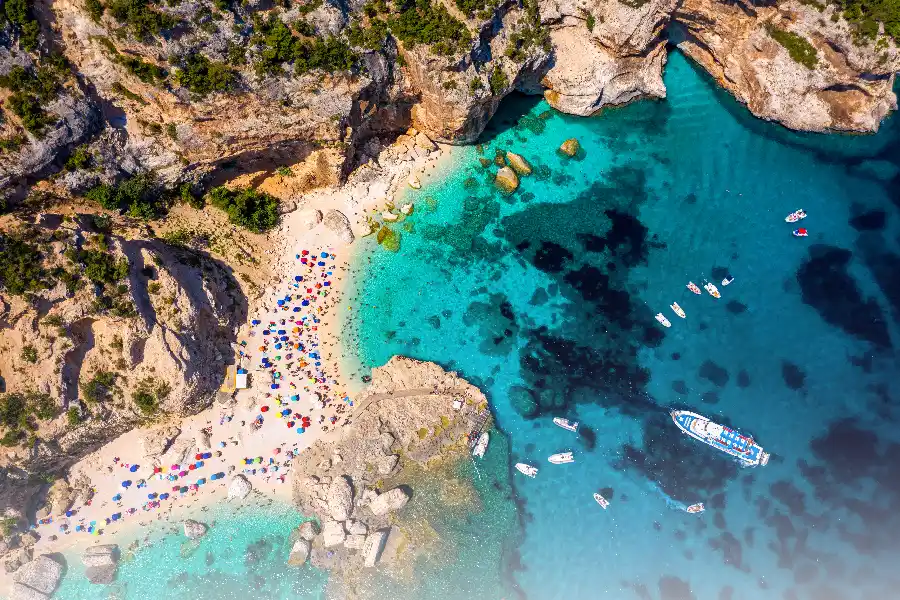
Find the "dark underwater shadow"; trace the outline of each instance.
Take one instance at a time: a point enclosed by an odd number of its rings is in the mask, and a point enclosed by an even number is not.
[[[523,117],[533,110],[542,100],[542,96],[532,95],[526,95],[520,92],[514,91],[502,100],[497,110],[475,143],[482,144],[488,144],[495,140],[498,136],[515,127]]]

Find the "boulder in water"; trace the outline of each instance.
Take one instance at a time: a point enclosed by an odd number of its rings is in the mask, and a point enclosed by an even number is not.
[[[112,583],[115,579],[119,557],[119,549],[117,545],[113,544],[106,544],[87,548],[82,555],[82,561],[86,568],[85,573],[88,580],[93,584],[97,584],[104,585]]]
[[[349,479],[345,476],[334,478],[328,490],[327,499],[328,511],[332,518],[337,521],[345,521],[349,518],[353,508],[353,493]]]
[[[540,407],[532,391],[522,386],[512,386],[508,395],[510,402],[515,411],[524,417],[531,417],[536,415]]]
[[[252,486],[245,476],[238,474],[232,480],[229,486],[228,493],[228,498],[230,499],[234,498],[243,499],[252,491]]]
[[[331,209],[325,215],[323,222],[326,227],[337,235],[340,241],[349,244],[353,242],[355,238],[348,218],[341,212],[335,209]]]
[[[288,560],[288,565],[293,566],[301,566],[305,564],[310,554],[311,548],[310,542],[302,538],[295,541],[291,548]]]
[[[371,532],[367,537],[363,546],[364,566],[371,567],[375,565],[378,561],[387,539],[387,531],[381,530]]]
[[[495,180],[495,185],[502,191],[506,193],[512,193],[518,188],[519,180],[514,170],[508,167],[502,167],[497,173]]]
[[[23,600],[27,598],[46,598],[53,594],[57,587],[63,571],[63,565],[47,555],[41,555],[28,562],[15,572],[13,579],[16,584],[11,599],[19,598]]]
[[[183,523],[184,531],[184,535],[191,540],[198,539],[206,535],[208,529],[206,525],[194,520],[188,519]]]
[[[569,157],[573,157],[577,155],[580,149],[580,144],[576,138],[570,138],[563,142],[559,149],[560,152]]]
[[[510,152],[506,152],[506,160],[510,167],[520,176],[526,176],[531,174],[533,170],[529,162],[523,156]]]
[[[380,516],[389,512],[398,510],[404,506],[408,502],[409,498],[406,492],[400,488],[395,488],[381,494],[372,500],[369,506],[373,514]]]

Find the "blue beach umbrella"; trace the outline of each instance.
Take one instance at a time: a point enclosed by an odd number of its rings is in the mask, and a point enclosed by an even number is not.
[[[132,481],[128,480],[126,480],[120,483],[123,488],[127,488],[131,486],[132,485]]]
[[[132,465],[129,469],[129,471],[133,473],[137,471],[139,468],[139,466],[137,465]]]

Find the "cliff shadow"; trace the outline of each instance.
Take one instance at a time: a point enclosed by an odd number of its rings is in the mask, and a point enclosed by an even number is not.
[[[95,347],[95,337],[93,331],[94,318],[84,318],[70,324],[68,329],[73,342],[73,348],[65,354],[62,370],[63,392],[64,407],[68,407],[73,402],[78,399],[79,382],[85,358],[88,352]]]
[[[489,144],[501,134],[518,125],[521,119],[530,113],[542,100],[541,96],[528,95],[514,90],[503,99],[494,115],[489,121],[483,132],[475,142],[479,144]]]

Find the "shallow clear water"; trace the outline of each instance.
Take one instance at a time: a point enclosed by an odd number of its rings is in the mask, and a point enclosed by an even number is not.
[[[502,567],[521,595],[536,599],[640,598],[825,599],[891,597],[899,579],[893,570],[900,546],[891,533],[900,526],[900,410],[897,379],[900,303],[900,138],[896,118],[869,137],[800,135],[755,119],[676,53],[666,67],[667,101],[638,103],[589,119],[565,118],[534,99],[509,99],[492,122],[480,148],[461,149],[456,166],[436,182],[406,194],[416,213],[398,226],[402,248],[393,254],[366,237],[357,249],[357,288],[347,296],[346,348],[360,357],[359,374],[397,354],[435,361],[456,370],[488,392],[500,426],[511,436],[512,462],[528,460],[542,469],[535,481],[516,475],[515,491],[523,533],[516,554],[507,553]],[[689,408],[751,434],[774,456],[768,467],[746,470],[678,432],[666,413],[671,408]],[[478,157],[493,159],[496,148],[519,152],[538,168],[511,197],[498,194]],[[718,300],[688,292],[686,282],[720,281],[728,273],[736,278]],[[784,216],[804,207],[809,238],[794,238]],[[556,154],[562,140],[577,137],[585,153],[575,161]],[[557,414],[582,421],[581,437],[549,423]],[[576,464],[551,466],[545,457],[561,450],[575,450]],[[679,506],[705,501],[707,513],[688,516]],[[613,503],[603,512],[590,497],[600,489]],[[673,326],[663,330],[652,317],[665,312]],[[667,306],[678,301],[688,315],[681,321]],[[435,592],[430,599],[463,597]]]

